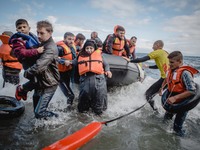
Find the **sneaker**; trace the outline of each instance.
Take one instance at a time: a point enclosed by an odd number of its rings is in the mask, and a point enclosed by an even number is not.
[[[27,100],[27,92],[23,91],[23,88],[22,90],[21,85],[18,85],[16,88],[15,97],[18,101],[22,100],[20,99]]]
[[[38,119],[42,119],[47,120],[52,117],[58,118],[60,116],[56,113],[54,113],[49,111],[45,111],[45,112],[42,113],[44,114],[35,114],[35,118]]]
[[[71,104],[67,104],[67,106],[68,107],[64,108],[64,112],[70,112],[72,109],[72,105]]]
[[[52,117],[54,117],[58,118],[60,116],[56,113],[53,113],[52,111]],[[50,117],[51,117],[51,116],[50,115]]]
[[[184,137],[186,133],[186,131],[182,129],[180,130],[174,130],[176,135],[182,137]]]
[[[72,105],[73,104],[74,96],[75,95],[71,94],[70,95],[68,98],[67,103],[68,105]]]
[[[155,105],[155,104],[154,100],[150,100],[149,103],[153,110],[157,112],[158,112],[158,109]]]
[[[27,99],[27,92],[24,92],[23,90],[22,98],[25,102]]]
[[[20,93],[21,89],[21,85],[19,85],[16,87],[15,98],[19,101],[20,101],[22,97],[21,97]]]

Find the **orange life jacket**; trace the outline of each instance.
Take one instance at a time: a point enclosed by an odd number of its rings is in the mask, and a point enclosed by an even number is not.
[[[113,53],[112,51],[113,55],[122,56],[123,51],[124,53],[125,40],[123,39],[124,40],[120,40],[117,36],[115,39],[112,47],[113,51]]]
[[[170,92],[181,93],[185,91],[186,91],[185,87],[182,80],[181,81],[182,72],[185,70],[189,71],[192,75],[192,76],[197,73],[199,72],[199,71],[192,67],[188,66],[182,66],[180,67],[172,73],[172,72],[170,69],[167,74],[167,79],[168,89]]]
[[[88,72],[92,72],[98,74],[104,74],[103,61],[101,53],[102,53],[101,50],[95,50],[90,56],[86,57],[79,56],[78,59],[78,65],[79,75],[82,75]]]
[[[123,39],[124,40],[120,40],[117,36],[117,28],[121,25],[116,25],[114,28],[114,35],[116,36],[113,44],[112,49],[113,50],[112,53],[113,55],[122,56],[123,52],[125,51],[124,48],[125,44],[125,40]]]
[[[67,60],[72,60],[73,58],[70,48],[62,41],[60,41],[56,43],[57,45],[62,47],[64,50],[64,56],[60,58],[63,58]],[[60,72],[64,72],[72,69],[72,65],[67,66],[63,64],[58,64],[58,69]],[[73,47],[75,50],[76,51],[75,45],[73,45]]]
[[[127,40],[127,45],[129,46],[130,54],[133,54],[135,50],[136,45],[135,47],[135,45],[131,45],[130,42],[131,41],[127,39],[126,42]],[[123,54],[123,56],[127,56],[126,51],[124,51]]]
[[[102,47],[98,47],[98,49],[102,51]]]
[[[19,69],[20,69],[21,71],[22,67],[21,63],[19,63],[18,59],[14,57],[13,58],[10,54],[12,49],[9,44],[8,45],[9,39],[10,37],[6,35],[0,35],[0,38],[2,42],[2,45],[0,47],[0,57],[2,60],[3,66],[10,67],[10,68]]]
[[[132,54],[135,50],[136,45],[132,45],[130,44],[130,40],[127,40],[127,44],[128,44],[130,50],[130,54]]]

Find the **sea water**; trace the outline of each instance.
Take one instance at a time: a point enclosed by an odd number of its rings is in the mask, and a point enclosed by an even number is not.
[[[28,92],[28,101],[23,101],[25,105],[25,110],[24,114],[17,118],[0,120],[0,150],[38,150],[55,142],[75,132],[84,127],[93,121],[106,121],[122,115],[126,114],[143,105],[146,101],[143,93],[159,78],[159,71],[154,69],[145,69],[146,77],[142,83],[138,82],[131,84],[131,85],[109,89],[108,96],[108,108],[101,117],[95,115],[90,112],[83,114],[78,113],[76,108],[77,104],[78,90],[75,85],[72,85],[75,90],[76,97],[73,110],[69,112],[65,112],[66,105],[66,99],[60,89],[58,88],[52,100],[49,105],[49,109],[59,114],[59,118],[52,118],[48,120],[38,120],[34,118],[32,99],[33,92]],[[157,95],[154,99],[160,113],[155,115],[150,106],[147,104],[141,109],[128,116],[110,123],[107,126],[103,125],[101,130],[97,136],[80,148],[82,150],[161,150],[199,150],[200,142],[200,132],[199,128],[200,124],[200,105],[198,105],[188,113],[184,126],[186,130],[186,136],[182,137],[176,136],[173,131],[173,120],[168,123],[163,123],[163,116],[165,112],[161,105],[161,97]],[[2,77],[0,80],[0,95],[14,96],[16,87],[7,83],[4,89],[2,88],[3,82]],[[200,57],[184,57],[184,63],[193,66],[199,70],[200,70]],[[196,75],[194,81],[200,84],[200,76]],[[27,82],[23,77],[23,70],[21,76],[21,83]],[[147,61],[146,64],[153,65],[154,61]]]

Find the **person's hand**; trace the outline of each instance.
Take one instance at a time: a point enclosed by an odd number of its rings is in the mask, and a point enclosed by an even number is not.
[[[72,61],[68,60],[65,60],[65,65],[68,66],[72,64]]]
[[[44,49],[43,45],[42,47],[37,48],[38,53],[43,53]]]
[[[145,64],[142,64],[142,68],[149,68],[149,66]]]
[[[161,87],[159,90],[159,96],[162,96],[163,89]]]
[[[130,59],[126,57],[122,56],[126,61],[130,62]]]
[[[106,71],[105,74],[108,78],[111,78],[112,77],[112,73],[110,71]]]
[[[30,80],[34,77],[28,73],[29,71],[29,70],[28,68],[25,72],[24,70],[24,76],[27,80],[28,79]]]
[[[167,102],[170,104],[171,104],[175,103],[177,99],[175,98],[177,97],[173,96],[169,98],[168,98]]]
[[[0,59],[0,67],[2,67],[3,63],[2,64],[2,59]]]

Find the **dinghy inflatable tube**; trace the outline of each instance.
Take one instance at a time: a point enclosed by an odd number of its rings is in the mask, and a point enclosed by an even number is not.
[[[12,118],[20,116],[24,111],[25,109],[25,107],[23,103],[24,102],[18,101],[13,97],[8,96],[4,96],[0,95],[0,118]]]
[[[176,104],[170,104],[167,102],[167,98],[169,94],[169,91],[167,90],[164,92],[161,99],[163,108],[167,111],[173,113],[177,113],[183,111],[188,111],[194,108],[200,101],[200,88],[198,84],[196,84],[196,93],[195,95],[184,100]]]

